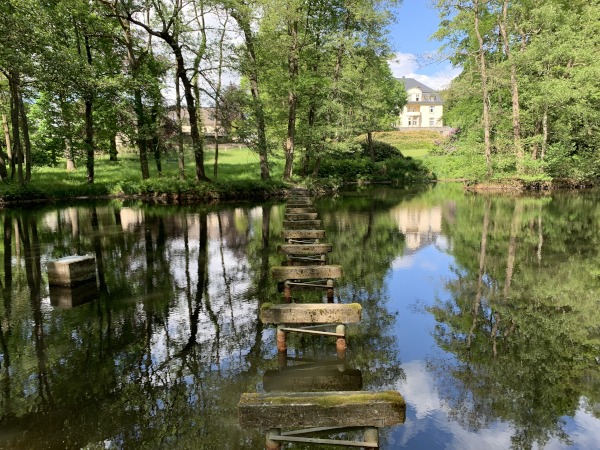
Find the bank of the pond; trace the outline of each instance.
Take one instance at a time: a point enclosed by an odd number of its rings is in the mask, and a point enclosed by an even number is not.
[[[230,181],[198,182],[194,180],[178,180],[162,178],[134,182],[128,181],[111,185],[103,183],[62,186],[58,186],[34,181],[21,186],[14,182],[0,183],[0,208],[19,204],[53,202],[64,200],[111,198],[138,199],[148,203],[187,204],[220,201],[260,201],[272,198],[284,198],[292,184],[277,180],[265,181],[250,181],[246,180]]]
[[[515,191],[550,191],[560,189],[583,189],[595,187],[599,183],[588,180],[587,181],[577,180],[559,179],[551,180],[527,180],[516,178],[512,178],[499,181],[473,181],[463,180],[464,190],[475,192],[492,192]]]

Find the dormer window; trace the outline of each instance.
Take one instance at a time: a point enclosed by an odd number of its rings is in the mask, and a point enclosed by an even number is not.
[[[414,98],[416,102],[417,100],[417,102],[420,101],[420,95],[418,94],[414,94]]]

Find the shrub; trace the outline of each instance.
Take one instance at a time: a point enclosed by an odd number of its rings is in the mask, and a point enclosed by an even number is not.
[[[370,180],[374,173],[374,166],[368,158],[336,158],[332,157],[322,161],[319,171],[319,177],[326,178],[338,178],[344,181],[355,181],[361,179]]]
[[[380,162],[390,158],[402,157],[402,153],[398,149],[392,145],[378,140],[374,140],[373,143],[375,158],[375,162]],[[364,140],[361,140],[360,143],[362,150],[362,155],[365,157],[370,158],[370,152],[368,146],[368,141]]]

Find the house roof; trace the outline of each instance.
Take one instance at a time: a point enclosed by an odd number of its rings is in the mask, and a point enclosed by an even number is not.
[[[415,88],[419,89],[423,93],[433,94],[435,96],[435,100],[432,100],[436,103],[443,103],[442,99],[438,92],[422,83],[413,78],[401,77],[403,78],[396,78],[400,81],[404,83],[405,89],[407,92],[411,89]],[[431,103],[431,101],[427,102],[415,102],[418,103]]]

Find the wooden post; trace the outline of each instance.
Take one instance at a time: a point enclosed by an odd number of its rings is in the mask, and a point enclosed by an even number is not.
[[[267,433],[266,438],[265,449],[268,450],[279,450],[281,449],[281,445],[278,441],[273,441],[271,438],[272,435],[279,436],[282,430],[278,429],[272,429]]]
[[[333,290],[334,283],[333,279],[328,279],[327,282],[327,299],[329,303],[333,303],[334,301],[334,288]]]
[[[283,353],[286,354],[287,352],[286,336],[286,332],[281,329],[285,327],[283,325],[279,325],[278,324],[276,337],[277,341],[277,348],[279,353]]]
[[[284,281],[284,298],[286,303],[291,303],[291,286],[289,280],[285,280],[287,281]]]
[[[346,338],[345,339],[346,333],[345,324],[340,324],[336,326],[336,333],[344,335],[342,337],[338,337],[336,344],[336,350],[338,358],[345,358],[347,345]]]
[[[377,444],[377,449],[379,446],[378,447],[379,437],[379,432],[378,428],[372,427],[367,427],[365,430],[364,435],[364,439],[365,443],[370,443]]]

